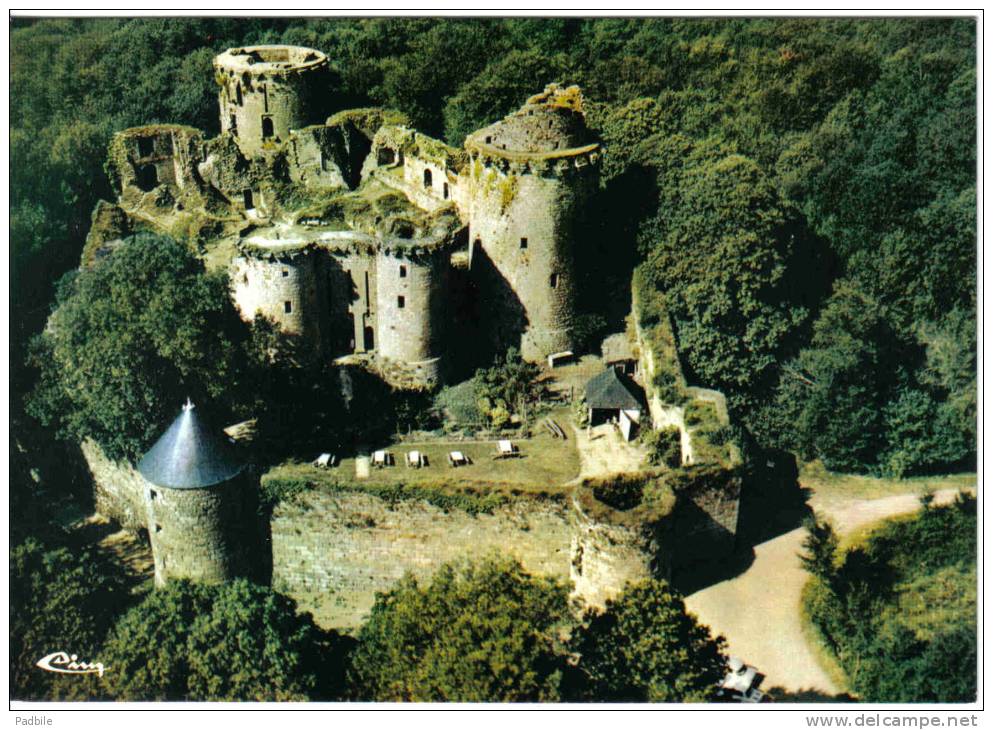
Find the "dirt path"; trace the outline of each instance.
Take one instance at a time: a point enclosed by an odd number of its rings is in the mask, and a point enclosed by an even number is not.
[[[133,533],[119,528],[104,517],[98,514],[93,514],[78,522],[73,529],[99,551],[110,554],[113,559],[124,566],[138,582],[154,576],[154,565],[150,547]]]
[[[808,577],[798,559],[805,531],[800,527],[754,547],[755,560],[743,574],[698,591],[686,598],[687,607],[715,632],[723,634],[728,641],[729,652],[755,666],[767,676],[761,687],[766,690],[777,687],[796,693],[813,691],[833,696],[840,692],[820,667],[804,636],[801,612],[801,590]],[[832,521],[839,534],[844,534],[884,518],[915,511],[919,507],[918,494],[906,494],[870,500],[818,500],[816,493],[809,502],[814,510]],[[942,504],[954,500],[957,490],[945,490],[935,493],[935,504]]]
[[[575,481],[617,473],[638,471],[643,465],[646,455],[644,448],[637,444],[624,441],[616,428],[611,424],[602,424],[589,430],[573,427],[577,449],[580,456],[580,473]]]

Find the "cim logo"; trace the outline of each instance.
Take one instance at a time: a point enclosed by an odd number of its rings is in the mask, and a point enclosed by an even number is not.
[[[74,654],[70,655],[62,651],[49,654],[36,662],[36,666],[47,671],[66,674],[91,674],[95,673],[102,677],[105,670],[103,663],[78,662],[78,656]]]

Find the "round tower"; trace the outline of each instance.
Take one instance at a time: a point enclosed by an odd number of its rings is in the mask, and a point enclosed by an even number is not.
[[[467,137],[466,148],[470,156],[468,201],[470,266],[486,284],[494,337],[499,346],[518,346],[525,360],[538,362],[553,353],[571,349],[574,308],[574,243],[590,201],[597,188],[600,149],[586,126],[579,87],[560,88],[554,83],[528,101],[518,112]]]
[[[139,463],[138,470],[146,482],[144,498],[154,564],[156,585],[163,585],[170,579],[187,579],[217,582],[248,575],[250,568],[249,554],[253,541],[255,488],[242,460],[238,456],[222,432],[212,430],[198,416],[192,403],[188,401],[177,418]]]
[[[320,304],[325,301],[321,258],[310,246],[282,243],[277,239],[269,240],[262,234],[243,242],[240,255],[232,260],[229,271],[233,299],[244,320],[251,321],[257,313],[263,315],[277,323],[283,332],[300,336],[305,346],[300,352],[315,355],[322,353],[327,307]]]
[[[430,386],[440,381],[441,375],[441,356],[444,339],[443,324],[446,320],[448,254],[445,249],[419,252],[415,255],[401,247],[391,249],[385,246],[377,252],[377,293],[378,353],[381,358],[405,365],[419,383]]]
[[[290,130],[307,126],[319,110],[313,109],[313,100],[326,76],[328,64],[325,54],[310,48],[281,45],[263,45],[230,49],[214,58],[215,78],[220,88],[219,96],[221,131],[231,133],[245,156],[251,158],[266,149],[272,149],[288,140]]]

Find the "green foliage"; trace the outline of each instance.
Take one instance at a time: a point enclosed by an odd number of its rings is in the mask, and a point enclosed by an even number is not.
[[[12,697],[23,700],[81,699],[79,677],[66,677],[42,671],[34,665],[37,661],[53,652],[61,651],[79,656],[81,661],[96,662],[101,645],[116,616],[129,605],[131,599],[122,571],[90,550],[68,545],[49,545],[30,537],[10,551],[10,624],[9,628],[11,687]]]
[[[513,412],[519,414],[538,398],[541,391],[535,381],[540,371],[537,365],[524,361],[516,349],[510,348],[502,360],[497,356],[492,367],[477,370],[474,380],[481,410],[487,414],[495,428],[500,428],[508,423]]]
[[[493,559],[476,565],[444,565],[425,586],[408,575],[387,593],[378,595],[366,624],[360,631],[350,674],[350,685],[354,698],[382,701],[462,701],[491,702],[548,701],[558,699],[566,659],[557,646],[555,628],[567,615],[566,588],[553,580],[529,576],[513,561]]]
[[[603,612],[588,611],[584,616],[582,625],[574,632],[570,647],[580,655],[580,667],[587,680],[581,698],[587,701],[646,702],[707,702],[713,700],[715,691],[726,670],[725,644],[723,637],[712,638],[710,630],[687,612],[682,598],[663,581],[650,580],[627,587],[619,597],[608,601]]]
[[[914,372],[925,360],[919,346],[901,337],[888,320],[884,306],[848,281],[839,284],[814,326],[812,345],[785,369],[776,394],[776,424],[789,427],[790,442],[781,444],[795,449],[806,458],[820,457],[831,470],[884,472],[896,476],[926,473],[965,462],[974,448],[968,376],[957,375],[957,382],[945,382],[958,393],[958,401],[944,401],[941,387],[916,384],[915,379],[937,379],[926,370]]]
[[[480,398],[476,388],[476,381],[472,379],[461,383],[443,388],[435,398],[435,408],[445,414],[446,419],[457,427],[472,427],[480,425],[483,421],[484,415],[479,408],[479,402]]]
[[[806,571],[819,578],[826,583],[830,584],[836,573],[835,557],[838,547],[838,538],[829,522],[810,516],[805,520],[804,525],[807,532],[803,542],[804,552],[800,554],[800,561]]]
[[[543,88],[549,81],[560,77],[564,64],[563,56],[550,56],[546,49],[533,48],[525,50],[514,50],[496,59],[480,74],[463,84],[456,95],[448,99],[444,108],[445,136],[451,145],[461,145],[467,135],[498,120],[519,108],[522,101]]]
[[[976,499],[961,495],[954,505],[935,507],[926,499],[914,520],[889,521],[860,544],[848,550],[839,565],[836,556],[837,539],[825,522],[813,522],[805,542],[806,554],[800,557],[816,578],[805,594],[805,611],[839,659],[860,699],[870,702],[972,702],[976,695],[976,602],[962,599],[976,594]]]
[[[298,614],[294,600],[242,579],[222,585],[203,585],[180,581],[159,589],[121,618],[108,638],[100,659],[114,670],[105,674],[97,691],[110,698],[122,700],[271,701],[299,701],[334,698],[340,693],[341,661],[336,635],[323,635],[308,614]]]
[[[658,430],[646,429],[641,432],[640,437],[647,447],[649,463],[656,466],[667,466],[671,468],[679,468],[682,463],[682,439],[680,430],[675,427],[669,427]]]
[[[644,270],[675,321],[679,351],[700,382],[736,393],[752,391],[772,377],[776,361],[807,315],[805,306],[794,294],[793,271],[787,266],[794,253],[796,230],[788,204],[780,198],[768,176],[756,162],[716,145],[703,145],[689,152],[672,142],[663,142],[657,149],[659,172],[660,214],[644,223],[638,237],[646,259]]]
[[[205,274],[199,261],[171,239],[139,233],[89,270],[81,271],[67,287],[46,331],[35,340],[34,363],[41,371],[41,380],[29,404],[31,413],[69,439],[93,438],[111,458],[137,458],[160,432],[187,396],[230,415],[236,408],[241,365],[241,345],[246,333],[228,294],[226,277]]]

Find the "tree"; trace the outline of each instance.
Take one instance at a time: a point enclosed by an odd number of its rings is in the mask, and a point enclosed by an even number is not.
[[[334,634],[323,634],[309,614],[298,614],[294,600],[242,579],[220,585],[197,584],[184,581],[172,582],[151,594],[146,600],[125,614],[113,629],[100,656],[107,669],[96,691],[113,699],[137,701],[160,700],[229,701],[301,701],[333,698],[339,694],[342,665],[341,643]]]
[[[34,362],[41,372],[40,382],[29,403],[29,412],[47,425],[56,427],[63,438],[93,438],[113,458],[137,458],[161,431],[187,397],[209,405],[229,417],[239,409],[243,372],[243,347],[249,331],[240,320],[229,295],[226,276],[205,273],[200,261],[176,242],[158,235],[139,234],[64,284],[60,300],[47,329],[34,343]]]
[[[580,656],[580,668],[588,681],[581,697],[589,701],[666,702],[706,702],[711,700],[726,671],[725,643],[723,637],[712,637],[709,629],[687,613],[682,598],[663,581],[649,580],[627,587],[619,597],[608,601],[603,611],[588,610],[570,645]]]
[[[480,410],[488,414],[493,422],[503,424],[509,421],[510,414],[517,413],[524,415],[521,410],[538,398],[541,389],[535,382],[540,370],[537,365],[524,361],[516,348],[511,348],[506,353],[502,361],[497,356],[492,367],[478,369],[474,378],[476,392],[481,404]]]
[[[78,655],[82,661],[95,661],[104,638],[115,618],[131,601],[126,581],[121,571],[88,549],[81,550],[76,546],[49,545],[30,537],[10,551],[10,624],[9,628],[11,685],[12,696],[18,699],[79,699],[78,677],[66,677],[41,671],[35,665],[38,660],[56,651]]]
[[[830,584],[837,572],[835,561],[838,548],[838,539],[830,522],[818,519],[814,516],[810,516],[803,522],[807,533],[803,541],[804,552],[800,556],[801,563],[806,571]]]
[[[467,701],[488,702],[551,701],[558,699],[565,660],[556,647],[555,628],[567,617],[566,588],[554,580],[528,576],[517,562],[492,559],[478,564],[444,565],[425,586],[408,575],[389,592],[378,595],[368,620],[360,631],[350,673],[350,685],[353,698],[382,701]]]
[[[798,294],[800,288],[791,277],[797,274],[788,268],[795,245],[799,245],[798,228],[791,221],[791,213],[759,165],[749,159],[708,143],[696,147],[685,159],[679,151],[680,145],[669,144],[659,149],[659,214],[642,225],[638,241],[646,257],[645,270],[675,321],[679,348],[696,377],[702,382],[737,393],[757,391],[774,376],[776,364],[789,339],[806,319],[807,311]]]

